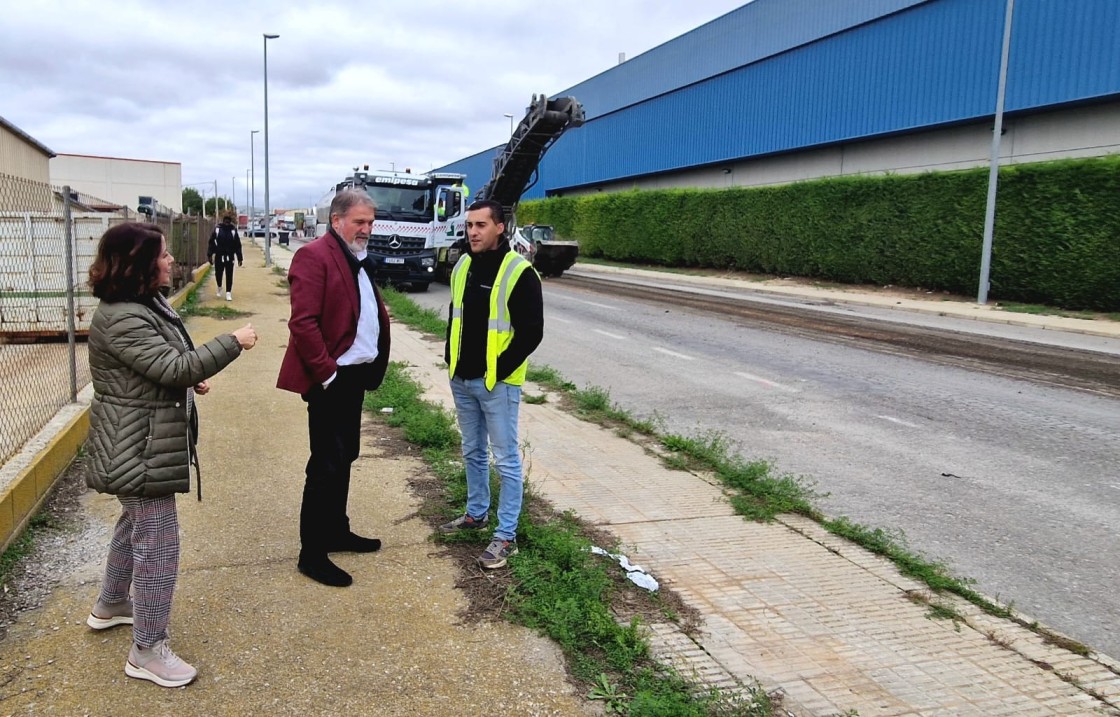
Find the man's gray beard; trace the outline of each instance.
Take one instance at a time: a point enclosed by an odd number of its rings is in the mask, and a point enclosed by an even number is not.
[[[360,252],[365,250],[367,246],[367,239],[357,239],[352,243],[347,243],[348,247],[355,256]]]

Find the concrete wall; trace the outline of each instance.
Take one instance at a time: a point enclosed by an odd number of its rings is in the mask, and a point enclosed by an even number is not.
[[[67,154],[60,154],[50,161],[50,182],[58,186],[69,185],[76,190],[136,210],[139,196],[153,196],[161,204],[180,213],[182,209],[181,163]]]
[[[0,124],[0,173],[6,174],[46,184],[50,179],[48,155],[22,137]]]
[[[727,163],[721,166],[708,167],[563,191],[561,195],[570,196],[605,191],[691,187],[718,188],[780,184],[832,176],[893,173],[901,174],[962,169],[987,165],[991,148],[991,121],[803,151],[789,154]],[[1111,103],[1078,107],[1019,117],[1005,118],[1001,150],[1002,164],[1011,164],[1103,155],[1120,153],[1120,100]]]

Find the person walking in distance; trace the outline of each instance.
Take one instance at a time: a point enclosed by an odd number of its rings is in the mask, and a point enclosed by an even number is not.
[[[523,474],[518,442],[518,416],[522,384],[526,377],[528,356],[539,346],[543,336],[543,305],[541,280],[527,259],[511,249],[506,235],[503,208],[497,201],[481,200],[468,206],[466,223],[468,244],[451,275],[451,297],[445,354],[462,440],[462,452],[466,469],[467,505],[463,515],[439,527],[444,534],[487,528],[491,503],[488,442],[500,480],[496,526],[490,544],[478,559],[482,567],[492,569],[505,566],[509,557],[517,553],[516,533],[523,497]]]
[[[377,210],[371,197],[362,190],[351,189],[337,193],[330,206],[329,231],[295,251],[289,271],[291,313],[289,321],[290,338],[277,381],[278,388],[299,393],[307,404],[310,447],[299,524],[301,548],[297,565],[300,572],[323,585],[342,587],[352,584],[352,576],[330,560],[328,552],[374,552],[381,548],[380,539],[363,537],[351,532],[347,506],[352,462],[359,456],[362,405],[366,391],[379,387],[387,369],[390,346],[389,316],[374,281],[375,267],[365,251]]]
[[[226,215],[221,222],[213,231],[208,242],[207,257],[210,262],[215,268],[215,274],[217,285],[217,297],[222,298],[223,291],[222,287],[223,273],[225,277],[225,299],[231,302],[235,257],[238,266],[243,266],[243,258],[241,240],[231,216]]]
[[[132,625],[133,638],[124,673],[166,687],[178,687],[194,681],[198,670],[175,655],[168,644],[168,624],[178,568],[180,542],[174,495],[190,491],[190,465],[199,466],[195,450],[199,422],[193,399],[210,391],[209,379],[254,345],[258,337],[250,324],[195,347],[181,320],[159,289],[170,284],[173,257],[157,224],[125,223],[106,230],[89,270],[89,285],[100,302],[91,321],[87,347],[94,393],[90,409],[88,486],[99,492],[115,495],[123,508],[113,533],[101,592],[86,622],[97,631],[120,625]]]

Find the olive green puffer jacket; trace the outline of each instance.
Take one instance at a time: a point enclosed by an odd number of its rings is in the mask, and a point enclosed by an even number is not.
[[[125,496],[156,497],[190,490],[190,457],[193,445],[187,410],[189,388],[216,374],[241,354],[241,346],[232,334],[221,335],[191,351],[174,323],[151,307],[135,302],[102,302],[92,317],[88,345],[94,395],[90,413],[88,485],[99,492]]]

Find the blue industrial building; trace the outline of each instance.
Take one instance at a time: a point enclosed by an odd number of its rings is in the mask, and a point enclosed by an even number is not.
[[[634,188],[761,185],[848,174],[929,171],[971,167],[988,163],[1007,0],[757,0],[555,95],[576,97],[585,107],[587,123],[566,133],[543,159],[538,183],[525,194],[524,199]],[[1001,163],[1120,153],[1120,0],[1016,0],[1007,78],[1006,111]],[[495,147],[437,169],[466,173],[471,186],[481,186],[490,178]]]

